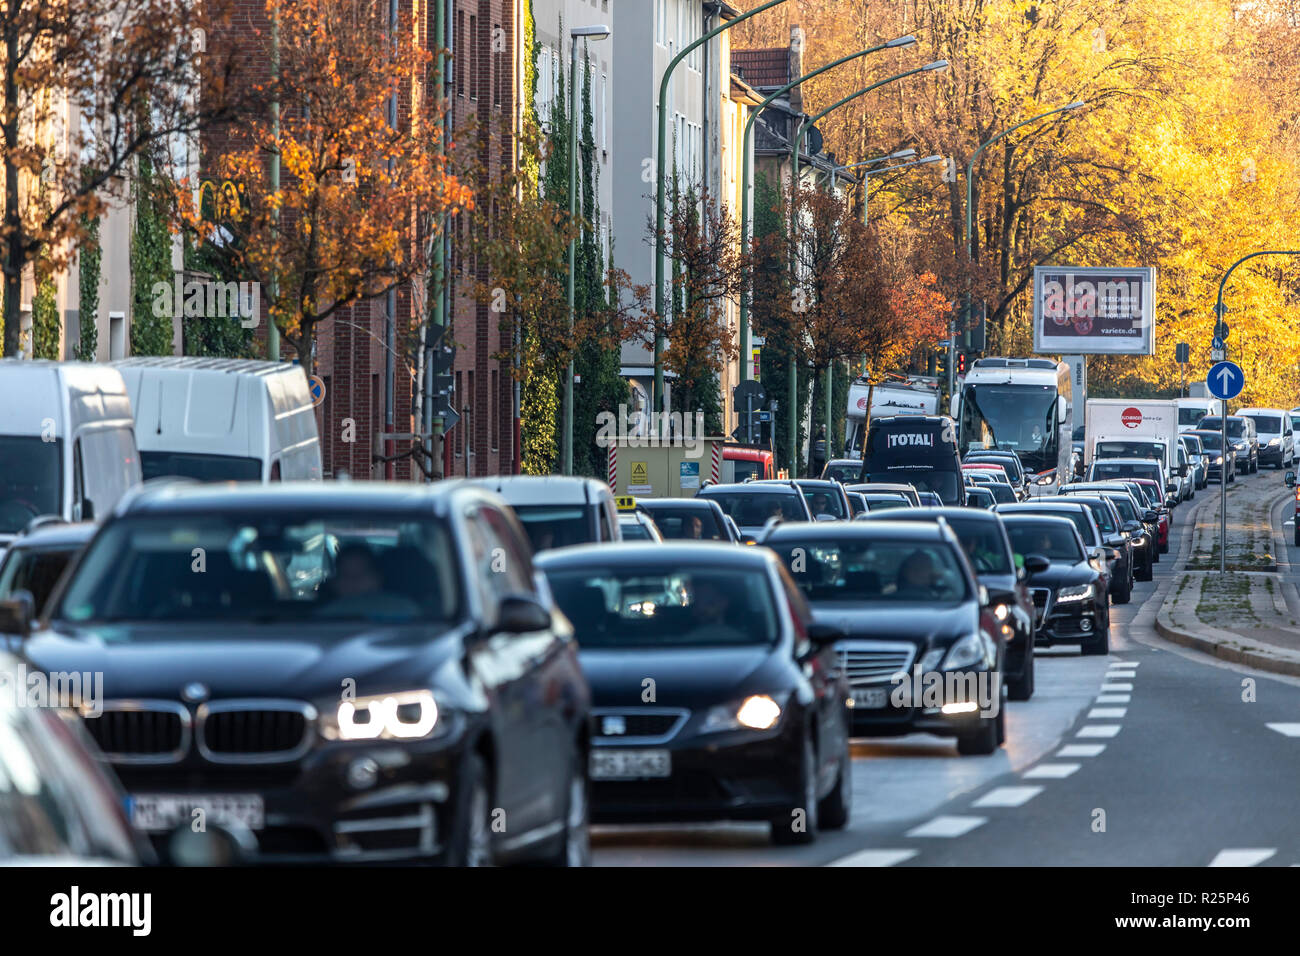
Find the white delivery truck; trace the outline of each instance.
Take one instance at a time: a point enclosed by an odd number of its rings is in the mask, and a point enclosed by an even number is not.
[[[846,413],[846,426],[845,457],[859,459],[862,455],[862,445],[866,433],[868,404],[870,404],[870,418],[910,414],[921,415],[938,415],[940,394],[937,379],[920,376],[909,376],[895,380],[888,380],[872,385],[864,378],[859,378],[850,385]]]
[[[1155,458],[1161,462],[1166,482],[1179,474],[1178,449],[1178,426],[1179,408],[1177,400],[1089,399],[1086,404],[1085,419],[1085,465],[1090,466],[1096,458]]]
[[[1178,409],[1178,424],[1180,432],[1196,429],[1202,419],[1208,416],[1216,416],[1222,414],[1222,402],[1218,399],[1204,395],[1175,399]]]
[[[165,356],[130,358],[111,363],[121,374],[129,391],[145,479],[166,476],[182,476],[204,481],[234,480],[260,482],[321,479],[322,471],[321,450],[313,401],[303,368],[290,363],[237,359]]]
[[[0,498],[0,552],[35,516],[53,514],[71,522],[106,518],[123,493],[141,482],[141,470],[128,394],[120,373],[110,366],[85,363],[0,359]]]

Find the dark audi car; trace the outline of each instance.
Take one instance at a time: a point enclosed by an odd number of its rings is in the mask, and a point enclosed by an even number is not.
[[[1026,586],[1028,572],[1016,566],[1011,546],[999,515],[968,507],[963,508],[924,508],[894,511],[883,520],[925,521],[936,524],[941,517],[953,531],[965,552],[978,581],[986,587],[995,620],[1006,646],[1004,663],[1009,699],[1027,701],[1034,693],[1034,657],[1035,615],[1033,603]]]
[[[837,829],[847,824],[852,796],[846,685],[837,665],[833,643],[843,633],[815,622],[803,598],[773,554],[767,549],[666,543],[662,545],[593,546],[549,553],[538,560],[558,603],[571,620],[593,699],[593,731],[590,763],[593,819],[610,822],[740,819],[769,821],[775,843],[812,842],[819,829]]]
[[[202,810],[208,829],[223,827],[239,838],[255,862],[295,862],[424,860],[473,865],[524,860],[577,864],[588,859],[586,765],[590,700],[568,624],[533,571],[527,537],[502,499],[475,486],[303,483],[276,485],[170,485],[129,494],[83,552],[22,644],[25,656],[40,670],[103,672],[103,712],[84,721],[126,788],[129,817],[169,859],[168,842]],[[510,824],[504,832],[492,824],[502,810]]]
[[[955,737],[961,754],[992,754],[1005,740],[1004,678],[1005,648],[988,594],[978,582],[954,532],[943,522],[890,521],[887,517],[843,523],[787,524],[770,529],[761,543],[775,551],[811,604],[815,619],[849,635],[835,646],[850,684],[854,736],[894,736],[917,732]]]
[[[1036,609],[1038,629],[1036,643],[1040,645],[1078,644],[1083,654],[1107,654],[1109,650],[1109,601],[1104,577],[1088,554],[1074,524],[1068,518],[1022,512],[1002,515],[1013,550],[1030,574],[1029,587]]]

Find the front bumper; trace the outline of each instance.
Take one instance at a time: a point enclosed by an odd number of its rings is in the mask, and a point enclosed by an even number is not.
[[[1260,464],[1281,465],[1283,461],[1283,448],[1280,446],[1271,446],[1261,445],[1258,457]]]
[[[979,712],[944,714],[941,706],[927,706],[923,696],[920,706],[894,706],[895,684],[882,684],[890,693],[889,702],[884,708],[868,708],[857,707],[852,710],[852,737],[880,737],[899,736],[915,733],[927,733],[939,736],[961,736],[972,733],[979,729],[981,721],[996,715],[992,710],[987,718]],[[967,671],[962,674],[974,674],[977,681],[982,679],[987,685],[981,692],[986,692],[990,701],[1001,691],[993,671]],[[908,674],[909,683],[914,681],[913,674]],[[1024,669],[1023,651],[1020,666]],[[920,684],[923,693],[925,684]]]
[[[1040,626],[1036,640],[1037,646],[1050,646],[1060,644],[1080,644],[1094,639],[1102,628],[1104,621],[1095,601],[1090,599],[1057,604],[1054,593],[1050,599],[1043,621]]]
[[[122,765],[115,768],[128,794],[225,795],[258,794],[264,803],[264,827],[251,833],[258,846],[252,864],[376,863],[418,861],[439,862],[446,856],[445,838],[458,811],[456,785],[465,754],[462,736],[393,745],[361,744],[326,744],[293,763],[266,765],[217,765],[188,760],[181,764],[157,766]],[[357,760],[372,760],[376,768],[373,785],[361,788],[348,784],[348,770]],[[167,861],[167,833],[149,834],[162,861]]]
[[[633,746],[598,740],[593,743],[593,751],[616,749],[660,749],[669,751],[671,765],[668,777],[591,781],[591,817],[594,822],[613,823],[656,822],[692,822],[716,820],[766,820],[804,802],[802,772],[804,721],[794,713],[786,713],[775,729],[768,731],[738,731],[680,736],[667,742]]]

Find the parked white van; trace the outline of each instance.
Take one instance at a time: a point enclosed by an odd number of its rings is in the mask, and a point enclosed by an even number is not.
[[[206,481],[268,481],[318,479],[322,477],[321,449],[312,399],[304,369],[289,363],[237,359],[165,356],[128,358],[111,363],[122,375],[131,399],[145,480],[162,476],[181,476]]]
[[[69,521],[90,520],[106,516],[125,492],[141,482],[141,467],[127,391],[120,373],[112,366],[84,363],[0,359],[0,551],[37,515],[55,514]]]

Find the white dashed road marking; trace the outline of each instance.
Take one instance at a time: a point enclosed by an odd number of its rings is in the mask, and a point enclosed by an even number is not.
[[[1207,866],[1214,867],[1246,867],[1255,866],[1275,855],[1277,851],[1274,847],[1269,849],[1229,849],[1220,851]]]
[[[974,816],[941,815],[914,828],[906,833],[906,837],[925,837],[952,838],[962,836],[987,822],[987,818]]]
[[[1088,719],[1119,719],[1125,716],[1127,708],[1121,707],[1103,707],[1099,708],[1093,708],[1088,715]]]
[[[869,849],[854,853],[831,862],[827,866],[838,867],[888,867],[896,865],[918,855],[918,851],[907,849]]]
[[[1055,756],[1065,758],[1095,757],[1099,755],[1106,749],[1106,745],[1102,744],[1071,744],[1063,747]]]
[[[1007,807],[1018,807],[1023,805],[1035,796],[1043,791],[1043,786],[1005,786],[995,788],[976,801],[972,806],[976,808]]]
[[[1100,693],[1123,692],[1129,692],[1133,690],[1133,683],[1104,683],[1100,689]]]
[[[1079,769],[1081,765],[1076,763],[1044,763],[1034,767],[1022,774],[1023,779],[1062,779],[1071,775]]]
[[[1122,726],[1110,724],[1093,724],[1082,727],[1076,736],[1084,738],[1114,738],[1119,732]]]
[[[1269,723],[1265,725],[1270,729],[1275,731],[1288,737],[1300,737],[1300,723]]]
[[[1131,700],[1131,694],[1102,694],[1097,696],[1096,701],[1097,704],[1128,704]]]

